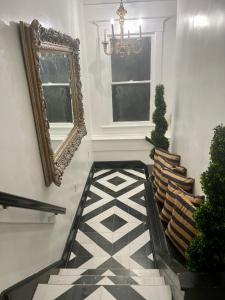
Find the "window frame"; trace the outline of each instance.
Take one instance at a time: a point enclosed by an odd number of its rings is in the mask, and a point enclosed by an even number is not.
[[[132,80],[128,81],[114,82],[112,80],[112,71],[110,67],[111,79],[111,97],[112,117],[112,124],[115,125],[126,125],[127,123],[128,127],[130,124],[141,123],[146,124],[144,123],[148,122],[148,124],[151,119],[151,91],[152,65],[152,35],[147,34],[143,34],[142,37],[144,38],[148,37],[150,40],[150,54],[149,52],[150,58],[150,64],[149,68],[150,74],[150,79],[148,80],[142,80],[136,81]],[[139,84],[149,84],[150,91],[149,104],[149,119],[144,121],[114,121],[113,118],[113,99],[112,86],[115,85],[132,85]],[[139,36],[136,34],[132,34],[130,39],[134,38],[138,38]],[[111,58],[110,60],[110,65],[111,63]],[[125,37],[126,39],[126,34]]]

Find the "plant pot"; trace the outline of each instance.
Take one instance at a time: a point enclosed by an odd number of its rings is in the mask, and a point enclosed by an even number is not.
[[[181,289],[185,291],[185,295],[184,300],[221,300],[225,299],[225,272],[185,272],[180,274],[179,273],[179,278]]]

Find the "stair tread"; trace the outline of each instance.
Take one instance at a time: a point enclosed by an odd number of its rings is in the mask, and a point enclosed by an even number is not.
[[[89,275],[85,276],[73,275],[69,275],[65,276],[61,275],[51,275],[49,280],[49,284],[71,284],[82,285],[80,284],[91,285],[95,284],[98,285],[116,285],[114,284],[121,285],[163,285],[165,284],[164,279],[163,277],[159,277],[133,276],[109,276]]]
[[[73,275],[97,275],[110,276],[114,275],[121,276],[147,276],[152,277],[150,276],[156,277],[160,277],[160,273],[159,269],[86,269],[76,268],[72,269],[73,268],[69,269],[60,269],[58,275],[64,275],[62,276]]]
[[[131,286],[113,285],[89,285],[85,286],[79,285],[61,285],[43,284],[39,284],[34,295],[33,300],[54,300],[52,299],[63,300],[74,299],[79,300],[83,299],[94,300],[106,300],[110,299],[123,300],[129,297],[130,299],[143,300],[143,299],[150,300],[172,300],[170,286],[166,285],[158,286],[149,286],[135,285]]]

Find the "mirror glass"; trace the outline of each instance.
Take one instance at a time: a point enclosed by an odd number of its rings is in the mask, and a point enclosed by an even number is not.
[[[42,84],[43,94],[46,102],[47,116],[50,126],[50,133],[51,143],[54,153],[55,153],[60,146],[65,140],[73,127],[75,122],[72,102],[72,98],[70,84],[70,63],[71,59],[69,53],[57,51],[51,51],[43,50],[38,53],[39,57],[40,65],[40,77]]]

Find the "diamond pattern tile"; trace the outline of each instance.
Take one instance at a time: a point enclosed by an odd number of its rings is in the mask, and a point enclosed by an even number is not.
[[[114,214],[110,216],[105,219],[106,220],[101,221],[102,224],[113,232],[117,230],[126,224],[127,224],[127,221],[118,216],[119,215]]]
[[[118,185],[122,184],[123,183],[127,181],[122,178],[118,176],[116,176],[112,178],[107,181],[112,184],[117,186]]]
[[[67,267],[57,276],[51,276],[48,288],[43,285],[39,285],[34,300],[47,300],[52,299],[65,300],[70,299],[123,300],[128,298],[138,300],[152,299],[157,300],[172,300],[168,286],[164,285],[163,278],[159,276],[158,270],[154,270],[154,263],[153,246],[150,236],[145,199],[145,195],[144,180],[146,179],[144,170],[138,169],[106,169],[95,171],[92,183],[88,192],[79,226]],[[53,288],[55,283],[58,288]],[[148,286],[150,281],[152,286]]]

